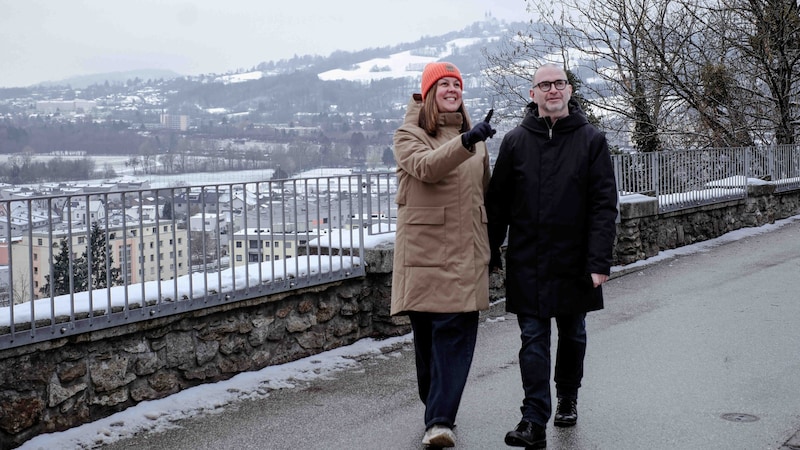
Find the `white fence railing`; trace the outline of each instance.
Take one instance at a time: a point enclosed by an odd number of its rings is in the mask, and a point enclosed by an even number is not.
[[[664,212],[734,199],[745,198],[747,194],[747,185],[755,180],[766,180],[775,184],[778,191],[800,188],[800,145],[730,148],[671,151],[612,155],[620,195],[637,193],[657,197],[660,211]]]

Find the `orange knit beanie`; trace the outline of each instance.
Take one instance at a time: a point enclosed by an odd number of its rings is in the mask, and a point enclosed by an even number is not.
[[[463,90],[463,80],[460,71],[454,64],[445,62],[434,62],[426,65],[422,73],[421,86],[421,94],[424,101],[427,93],[438,80],[445,77],[453,77],[458,79],[461,84]]]

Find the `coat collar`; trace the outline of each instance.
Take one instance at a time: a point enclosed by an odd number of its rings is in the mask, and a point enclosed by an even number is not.
[[[409,125],[418,126],[419,120],[419,115],[422,109],[422,99],[420,94],[413,94],[407,106],[405,118],[404,119],[404,125]],[[447,112],[445,113],[439,113],[438,124],[441,127],[447,127],[454,126],[460,129],[463,121],[468,120],[466,113],[458,112]],[[464,111],[463,106],[461,111]]]
[[[526,114],[522,121],[521,126],[531,131],[538,133],[550,134],[552,136],[553,132],[560,134],[570,132],[589,123],[583,111],[577,101],[572,97],[568,103],[569,115],[563,118],[557,120],[556,124],[552,124],[549,118],[544,118],[539,116],[538,107],[535,103],[531,102],[526,106]]]

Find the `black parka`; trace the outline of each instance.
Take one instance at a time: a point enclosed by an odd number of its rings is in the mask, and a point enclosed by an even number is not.
[[[506,257],[506,307],[509,312],[545,318],[603,309],[602,289],[592,287],[591,273],[609,274],[612,263],[612,253],[616,231],[617,193],[613,169],[605,136],[589,123],[576,101],[569,101],[569,115],[551,124],[550,119],[540,118],[535,103],[528,104],[527,114],[520,125],[504,136],[486,196],[490,247],[496,259],[507,234],[508,242]]]

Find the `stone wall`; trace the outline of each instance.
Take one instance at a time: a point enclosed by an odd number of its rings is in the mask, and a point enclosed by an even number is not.
[[[776,194],[774,185],[748,185],[748,198],[706,205],[667,213],[658,214],[657,199],[638,195],[622,200],[620,207],[620,222],[617,228],[617,242],[615,243],[614,264],[622,266],[657,255],[661,251],[667,250],[715,238],[732,231],[748,227],[757,227],[800,214],[800,189]]]
[[[407,319],[389,317],[393,247],[366,252],[367,274],[363,279],[348,280],[173,316],[0,351],[0,449],[11,449],[39,434],[63,430],[105,417],[143,401],[161,398],[193,386],[225,380],[241,372],[258,370],[267,366],[283,363],[349,344],[366,337],[382,338],[411,332]],[[616,265],[624,265],[656,255],[660,251],[713,238],[740,228],[759,226],[800,213],[800,191],[776,194],[770,186],[752,186],[748,198],[658,215],[656,199],[638,196],[622,199],[614,259]],[[490,283],[491,297],[495,299],[505,296],[502,275],[493,273]]]

